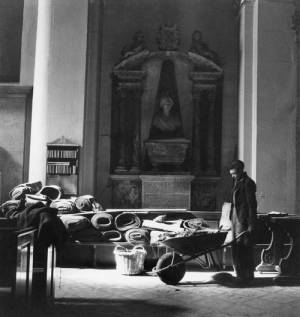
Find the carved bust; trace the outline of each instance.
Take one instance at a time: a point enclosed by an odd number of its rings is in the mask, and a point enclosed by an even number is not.
[[[181,121],[179,116],[173,109],[174,103],[172,99],[168,96],[162,96],[160,99],[160,105],[159,103],[160,108],[158,112],[154,116],[153,120],[150,134],[150,138],[155,139],[164,139],[182,137],[182,126]]]

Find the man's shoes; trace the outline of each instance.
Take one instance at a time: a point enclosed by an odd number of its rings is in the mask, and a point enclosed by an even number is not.
[[[235,280],[235,286],[240,287],[250,287],[252,286],[254,282],[254,278],[245,278],[237,277]]]

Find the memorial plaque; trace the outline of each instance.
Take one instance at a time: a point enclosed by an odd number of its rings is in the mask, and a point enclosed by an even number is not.
[[[191,199],[191,182],[195,176],[187,175],[142,175],[140,176],[142,183],[142,208],[181,208],[190,209]]]

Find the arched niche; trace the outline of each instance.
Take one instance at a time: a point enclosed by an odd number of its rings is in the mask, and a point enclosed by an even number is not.
[[[112,75],[112,148],[111,172],[117,174],[138,174],[150,168],[145,163],[145,152],[144,145],[149,136],[153,117],[157,108],[157,96],[160,89],[159,85],[162,68],[167,63],[174,65],[174,80],[176,84],[180,115],[184,137],[191,141],[191,147],[188,153],[188,172],[195,175],[218,175],[220,168],[222,86],[223,73],[221,68],[210,60],[200,55],[190,52],[186,53],[177,51],[158,51],[152,52],[145,50],[122,61],[114,67]]]

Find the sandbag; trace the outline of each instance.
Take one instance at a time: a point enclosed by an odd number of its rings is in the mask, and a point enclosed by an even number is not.
[[[124,212],[116,216],[115,221],[115,227],[120,231],[127,231],[127,230],[140,227],[141,223],[141,221],[139,217],[136,214],[128,212]]]
[[[94,227],[98,230],[102,231],[106,231],[112,228],[113,224],[113,216],[110,214],[103,212],[98,212],[100,213],[96,213],[91,219],[91,222]]]

